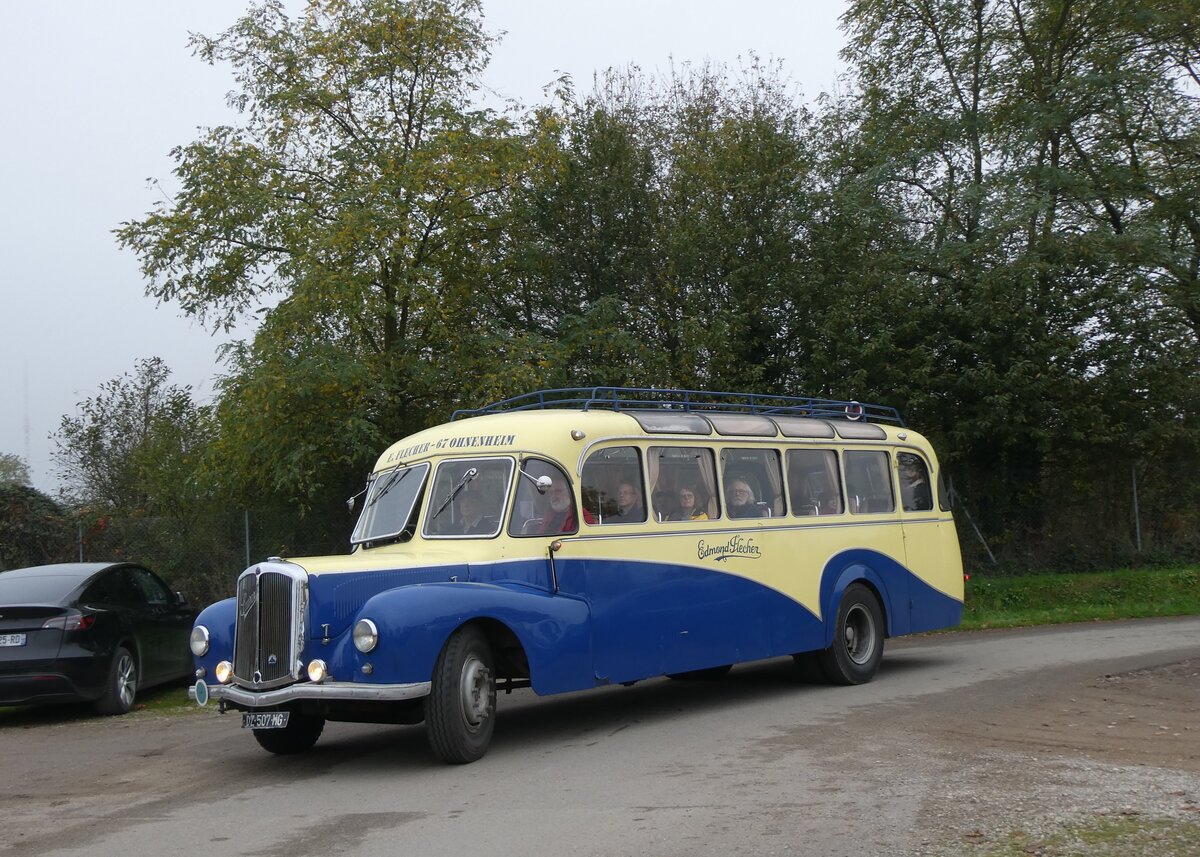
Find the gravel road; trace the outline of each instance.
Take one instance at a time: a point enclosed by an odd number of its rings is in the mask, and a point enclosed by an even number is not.
[[[1200,617],[928,636],[890,641],[878,679],[860,688],[834,688],[800,683],[787,659],[741,666],[719,682],[656,681],[546,699],[522,691],[502,698],[494,746],[481,762],[458,768],[434,761],[421,728],[331,723],[315,750],[301,757],[273,757],[261,751],[235,718],[196,708],[172,715],[140,711],[121,718],[84,718],[51,710],[0,717],[0,857],[219,854],[294,857],[298,855],[612,855],[1200,855],[1200,622]]]

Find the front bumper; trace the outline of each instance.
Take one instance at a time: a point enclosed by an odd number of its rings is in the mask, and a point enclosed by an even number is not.
[[[206,685],[209,699],[226,702],[238,707],[259,708],[270,708],[298,700],[394,702],[416,699],[429,695],[432,682],[421,682],[405,684],[367,684],[351,682],[324,682],[319,684],[303,682],[278,689],[256,692],[234,685]],[[196,701],[196,689],[194,685],[188,689],[189,699]]]

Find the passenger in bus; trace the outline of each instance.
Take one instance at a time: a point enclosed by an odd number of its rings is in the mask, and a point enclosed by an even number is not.
[[[578,528],[575,506],[569,486],[563,479],[555,479],[547,490],[548,508],[538,531],[542,534],[562,534],[575,532]],[[590,524],[595,522],[590,512],[584,509],[584,519]]]
[[[487,520],[483,514],[484,506],[479,492],[473,491],[463,491],[457,501],[460,518],[458,532],[467,535],[491,534],[495,530],[494,521]]]
[[[927,511],[932,509],[932,498],[929,484],[926,478],[925,467],[916,456],[902,452],[899,456],[901,493],[904,511]]]
[[[705,510],[707,506],[707,497],[701,502],[701,494],[695,487],[685,485],[679,489],[677,496],[677,511],[668,519],[674,521],[708,520],[709,516]]]
[[[732,481],[727,489],[727,503],[729,518],[763,517],[764,509],[757,504],[753,491],[747,479],[739,477]]]
[[[609,523],[627,522],[640,522],[645,521],[646,516],[640,489],[628,480],[619,484],[617,494],[618,512],[605,520]]]

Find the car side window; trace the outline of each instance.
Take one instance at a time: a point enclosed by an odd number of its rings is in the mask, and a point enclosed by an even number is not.
[[[157,606],[167,606],[173,601],[170,592],[162,581],[146,569],[138,568],[125,569],[130,575],[132,582],[145,602]]]

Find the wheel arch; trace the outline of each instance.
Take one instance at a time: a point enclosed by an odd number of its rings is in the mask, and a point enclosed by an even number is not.
[[[886,579],[866,558],[856,557],[845,564],[827,566],[822,578],[821,591],[821,606],[823,621],[824,646],[829,646],[833,640],[835,621],[839,606],[846,590],[855,583],[865,586],[874,596],[882,613],[885,637],[891,637],[900,632],[895,628],[894,617],[898,608],[894,600],[899,595],[889,588]]]
[[[531,679],[531,669],[525,645],[513,628],[503,621],[491,616],[478,616],[459,625],[452,633],[457,632],[460,628],[470,626],[478,628],[483,634],[492,652],[498,678],[521,679]]]

